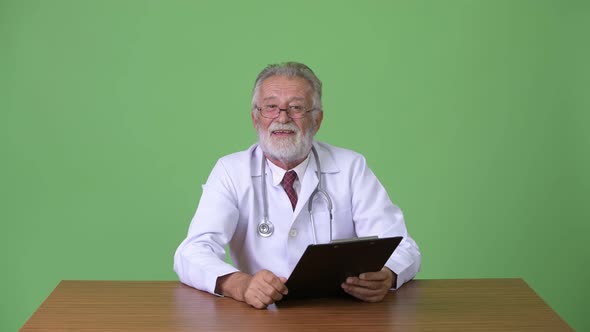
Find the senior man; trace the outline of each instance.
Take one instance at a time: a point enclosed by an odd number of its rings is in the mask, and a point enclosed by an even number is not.
[[[313,140],[324,119],[321,98],[322,84],[310,68],[301,63],[289,62],[267,66],[257,77],[253,92],[251,118],[258,135],[258,142],[246,150],[225,156],[218,160],[203,188],[202,196],[186,237],[175,253],[174,269],[183,283],[213,294],[228,296],[257,308],[263,308],[279,300],[289,292],[284,284],[308,245],[314,243],[326,243],[333,239],[373,236],[385,237],[402,236],[402,241],[381,271],[363,273],[356,277],[349,277],[341,286],[345,292],[359,299],[370,302],[380,301],[393,289],[412,279],[420,269],[421,258],[418,246],[408,234],[401,210],[392,203],[386,191],[368,166],[363,156],[352,151]],[[323,188],[332,200],[333,224],[331,230],[327,201],[316,195],[313,202],[313,225],[306,207],[320,179],[320,171]],[[225,262],[225,249],[228,244],[234,266]]]

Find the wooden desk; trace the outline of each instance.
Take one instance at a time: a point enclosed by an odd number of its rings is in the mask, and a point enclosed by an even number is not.
[[[412,281],[390,295],[382,303],[365,303],[346,298],[336,299],[315,299],[283,305],[273,305],[265,310],[256,310],[243,303],[227,298],[219,298],[172,281],[137,282],[117,281],[62,281],[21,329],[21,331],[210,331],[216,330],[235,331],[306,331],[310,330],[327,331],[392,331],[572,331],[570,327],[553,311],[520,279],[466,279],[462,280],[420,280]]]

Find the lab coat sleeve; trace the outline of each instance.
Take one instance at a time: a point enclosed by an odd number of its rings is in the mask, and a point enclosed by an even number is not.
[[[415,241],[409,236],[402,212],[391,200],[383,186],[367,165],[364,157],[360,156],[353,162],[352,179],[352,212],[355,225],[355,230],[358,236],[374,236],[385,237],[402,236],[403,239],[385,265],[397,274],[397,282],[394,288],[399,288],[406,282],[414,278],[421,266],[421,254]]]
[[[179,246],[174,257],[174,269],[181,282],[198,289],[214,294],[217,278],[224,275],[238,271],[235,267],[225,262],[225,247],[235,232],[239,215],[234,186],[225,168],[222,159],[216,164],[203,188],[202,195],[196,212],[191,222],[187,237]]]

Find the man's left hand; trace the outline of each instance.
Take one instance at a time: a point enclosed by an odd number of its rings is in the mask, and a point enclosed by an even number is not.
[[[393,287],[396,280],[396,276],[389,268],[385,267],[380,271],[376,272],[369,272],[360,274],[359,277],[348,277],[344,283],[341,286],[345,292],[357,298],[367,302],[379,302],[386,296],[389,290]]]

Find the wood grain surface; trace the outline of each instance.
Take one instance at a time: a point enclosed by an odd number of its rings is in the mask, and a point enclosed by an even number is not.
[[[452,280],[415,280],[388,295],[384,301],[379,303],[365,303],[349,298],[315,299],[301,300],[272,305],[262,311],[228,298],[221,298],[194,289],[175,281],[62,281],[26,323],[20,331],[239,331],[480,331],[569,331],[573,330],[520,279],[456,279]]]

